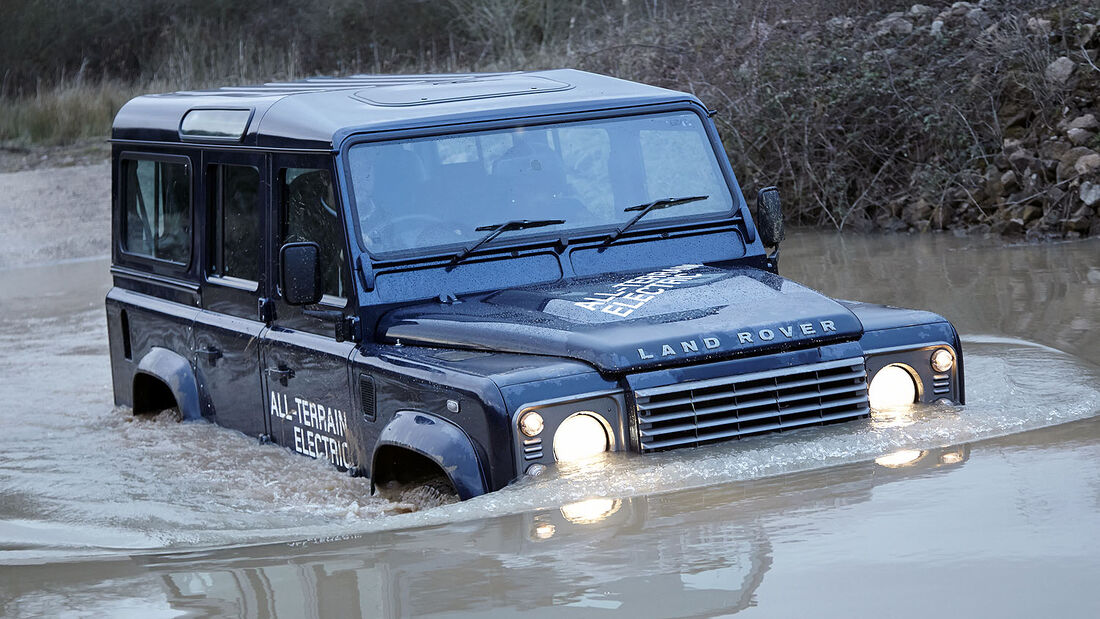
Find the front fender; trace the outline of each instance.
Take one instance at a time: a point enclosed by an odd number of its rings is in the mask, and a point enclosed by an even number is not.
[[[154,347],[141,359],[134,374],[144,374],[159,380],[169,387],[179,408],[183,421],[201,420],[201,404],[198,385],[193,371],[188,360],[179,354],[164,348]]]
[[[448,477],[462,500],[483,494],[487,491],[484,471],[473,443],[462,429],[441,417],[417,411],[399,411],[383,429],[376,444],[371,471],[377,470],[378,448],[387,445],[407,449],[426,457],[436,463]]]

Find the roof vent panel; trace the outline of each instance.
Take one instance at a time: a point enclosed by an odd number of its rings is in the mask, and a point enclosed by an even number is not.
[[[500,97],[563,91],[573,88],[571,84],[539,76],[518,76],[512,75],[505,78],[478,78],[441,81],[428,81],[398,85],[380,86],[356,92],[355,98],[372,105],[391,107],[399,107]]]

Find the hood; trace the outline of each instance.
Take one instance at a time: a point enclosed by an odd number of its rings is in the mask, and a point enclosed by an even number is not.
[[[819,293],[774,274],[750,268],[724,269],[690,263],[649,273],[603,276],[473,295],[451,303],[434,302],[405,306],[383,315],[378,327],[383,342],[557,356],[584,361],[604,372],[630,371],[734,356],[807,347],[858,339],[863,331],[860,321],[846,307]]]

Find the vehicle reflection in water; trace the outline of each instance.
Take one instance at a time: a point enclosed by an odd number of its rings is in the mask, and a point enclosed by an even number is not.
[[[594,497],[558,508],[407,531],[391,531],[334,540],[320,540],[149,557],[142,567],[160,574],[169,605],[176,610],[201,614],[259,616],[385,616],[441,613],[474,614],[506,608],[523,611],[586,615],[595,609],[633,616],[682,616],[687,608],[694,614],[733,613],[749,608],[773,561],[767,521],[791,509],[825,512],[870,500],[874,487],[918,475],[935,474],[958,467],[970,458],[969,445],[889,454],[873,462],[857,463],[792,475],[662,495],[618,498]]]
[[[594,524],[606,519],[618,511],[622,505],[622,500],[597,497],[561,506],[560,512],[565,519],[574,524]]]
[[[896,469],[906,467],[919,467],[923,469],[932,468],[947,465],[953,465],[963,462],[969,458],[969,447],[965,446],[954,449],[920,450],[909,449],[900,450],[878,457],[873,461],[878,465],[890,469]]]

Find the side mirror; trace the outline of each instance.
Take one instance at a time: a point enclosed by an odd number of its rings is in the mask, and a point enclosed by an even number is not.
[[[323,292],[319,255],[319,244],[312,242],[296,242],[283,245],[280,250],[280,285],[284,299],[290,305],[311,305],[320,302]]]
[[[756,223],[762,243],[765,247],[777,247],[784,238],[784,224],[778,187],[770,186],[759,190],[757,198],[757,210]]]

